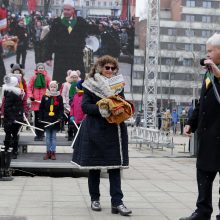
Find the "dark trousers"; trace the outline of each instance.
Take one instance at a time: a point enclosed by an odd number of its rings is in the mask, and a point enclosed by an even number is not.
[[[34,120],[35,126],[36,127],[43,129],[44,128],[44,124],[39,122],[39,111],[34,111],[35,121]],[[35,129],[35,132],[38,137],[42,137],[44,134],[44,132],[39,130]]]
[[[76,127],[74,123],[69,121],[68,126],[68,136],[69,138],[73,138],[76,134],[78,130]]]
[[[121,188],[121,182],[120,169],[111,169],[109,170],[108,171],[109,175],[110,189],[111,203],[113,206],[117,206],[123,203],[122,201],[123,195]],[[100,170],[90,170],[89,173],[88,181],[89,191],[91,199],[91,201],[99,200],[100,194],[99,186],[100,182]]]
[[[197,176],[198,194],[197,204],[196,202],[197,209],[196,212],[201,214],[203,216],[208,219],[210,218],[213,211],[212,202],[212,190],[213,182],[217,173],[217,172],[206,171],[199,169],[197,169]],[[217,220],[220,220],[220,215],[218,215],[216,216]],[[220,198],[218,204],[220,210]]]
[[[42,62],[44,62],[43,58],[42,47],[40,42],[35,42],[34,45],[35,58],[35,62],[36,64]]]
[[[22,64],[22,68],[25,68],[25,63],[27,51],[26,48],[18,47],[16,53],[16,63],[18,64]],[[21,58],[21,63],[20,61]]]
[[[4,126],[5,136],[5,147],[6,147],[5,151],[6,151],[11,147],[13,148],[13,152],[17,152],[18,150],[18,133],[21,126],[22,125],[14,123],[10,126],[7,126],[7,123],[5,127]]]

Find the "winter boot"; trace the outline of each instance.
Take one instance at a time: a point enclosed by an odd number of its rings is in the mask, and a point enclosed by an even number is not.
[[[4,146],[5,151],[8,151],[11,146],[12,148],[11,144],[12,146],[12,142],[9,138],[9,140],[6,140],[3,142],[5,147]]]
[[[17,159],[18,151],[18,140],[13,140],[11,145],[13,149],[12,152],[12,157],[13,159]]]
[[[51,160],[56,160],[56,158],[55,151],[51,151]]]
[[[2,147],[1,150],[0,155],[1,153],[0,158],[1,156],[0,163],[1,161],[0,168],[0,181],[9,181],[13,180],[13,177],[11,177],[11,171],[9,167],[10,167],[11,157],[11,153],[12,149],[10,148],[7,153],[4,147]]]
[[[43,158],[45,160],[51,159],[51,153],[52,152],[48,151],[47,152]]]
[[[3,178],[4,174],[4,168],[5,154],[5,147],[0,147],[0,180]]]
[[[5,153],[5,176],[4,178],[8,180],[6,181],[10,181],[13,180],[12,174],[12,170],[10,168],[11,160],[12,152],[12,148],[8,148],[10,149],[6,152]]]

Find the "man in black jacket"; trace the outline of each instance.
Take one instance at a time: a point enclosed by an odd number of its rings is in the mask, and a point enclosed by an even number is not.
[[[212,187],[216,174],[220,172],[220,101],[217,97],[217,93],[220,94],[220,34],[215,34],[208,39],[206,44],[207,50],[207,57],[204,63],[207,71],[206,72],[203,83],[200,96],[200,100],[193,112],[192,116],[189,119],[184,129],[184,133],[189,135],[191,132],[195,132],[197,129],[198,137],[198,143],[197,168],[197,174],[198,196],[197,202],[196,204],[197,208],[190,217],[180,218],[180,220],[210,220],[213,211],[212,202]],[[220,220],[220,213],[216,217],[217,220]]]
[[[84,78],[85,74],[85,70],[83,60],[83,50],[86,44],[85,40],[89,33],[91,28],[82,17],[76,17],[73,0],[65,0],[63,7],[63,14],[59,17],[54,20],[51,26],[48,38],[46,50],[46,56],[47,64],[51,66],[52,64],[52,55],[54,52],[54,62],[53,79],[57,80],[60,83],[65,82],[66,74],[67,70],[72,69],[76,70],[80,70],[82,74],[81,77]]]

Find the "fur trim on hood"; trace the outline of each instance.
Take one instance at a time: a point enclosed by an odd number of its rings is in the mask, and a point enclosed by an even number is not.
[[[53,93],[48,89],[46,91],[46,96],[50,97],[51,96],[59,96],[60,95],[60,91],[57,91]]]
[[[2,88],[2,93],[4,97],[4,93],[5,91],[12,92],[16,95],[19,96],[24,94],[24,91],[17,87],[6,85],[8,84],[4,84]]]
[[[109,85],[108,83],[108,79],[100,74],[101,73],[96,73],[95,72],[94,77],[89,77],[91,78],[86,79],[82,85],[84,88],[88,89],[88,90],[96,95],[101,98],[105,98],[113,95],[118,94],[122,91],[122,89],[112,90]]]

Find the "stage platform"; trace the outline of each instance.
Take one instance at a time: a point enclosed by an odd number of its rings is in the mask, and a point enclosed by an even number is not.
[[[33,134],[21,132],[19,140],[19,154],[17,159],[12,159],[11,164],[11,168],[15,170],[15,175],[30,175],[27,173],[32,173],[33,175],[56,176],[73,176],[71,177],[87,176],[87,171],[80,170],[72,165],[70,162],[72,158],[73,149],[71,147],[71,141],[67,141],[64,134],[58,133],[57,138],[56,160],[43,160],[43,157],[46,151],[45,141],[34,141],[34,137]],[[0,145],[3,145],[4,135],[0,134]]]
[[[20,146],[25,145],[45,145],[45,136],[43,141],[34,141],[34,136],[28,133],[29,134],[24,134],[22,132],[19,138],[19,144]],[[67,141],[67,138],[63,135],[59,133],[57,135],[57,146],[71,146],[72,141]],[[0,144],[3,144],[4,136],[0,135],[0,140],[1,138]]]

